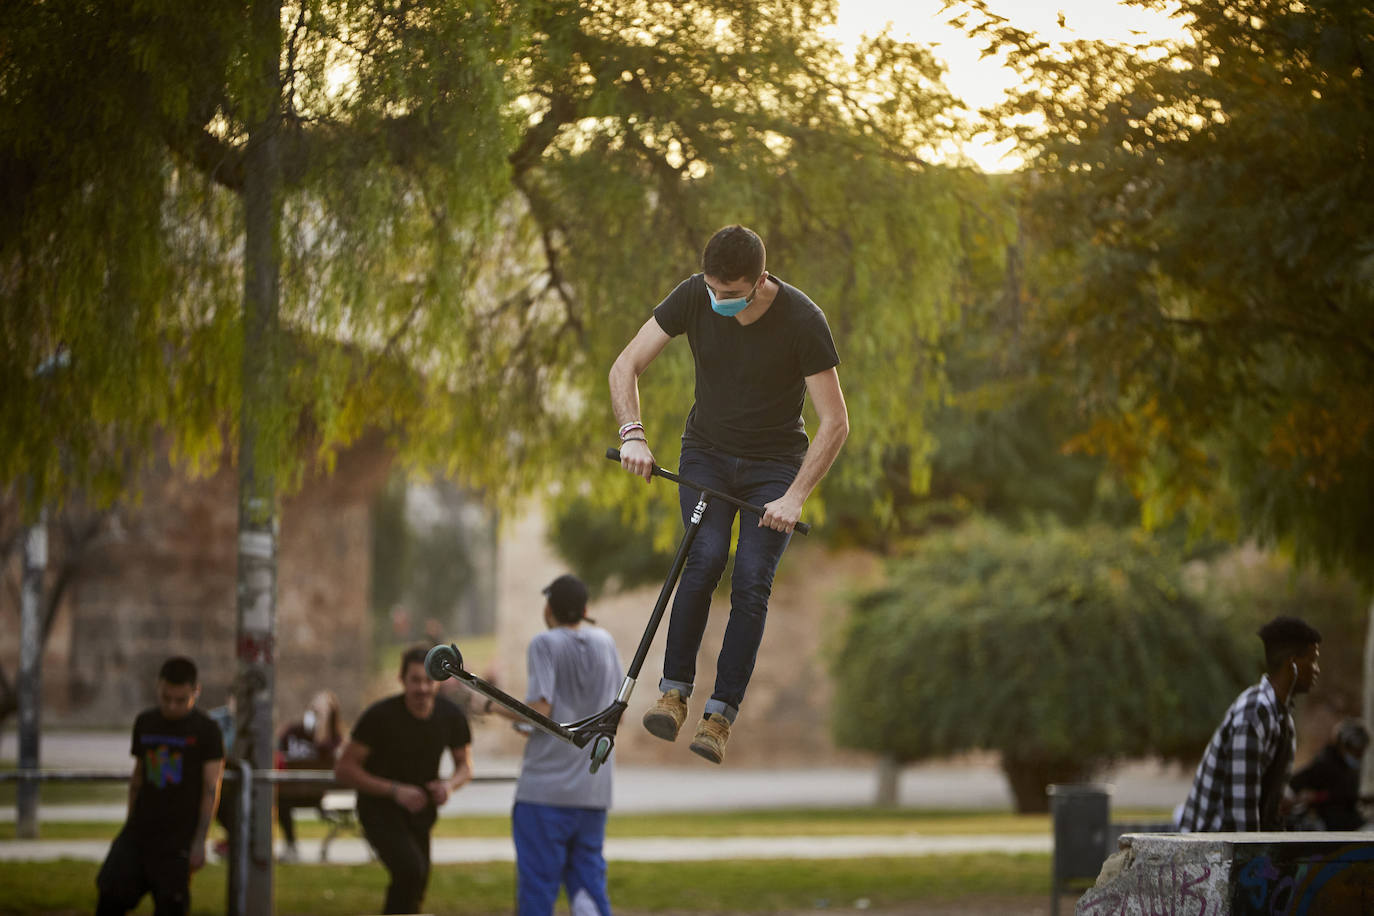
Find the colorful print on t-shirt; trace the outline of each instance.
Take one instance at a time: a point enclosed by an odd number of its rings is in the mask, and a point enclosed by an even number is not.
[[[181,784],[184,778],[185,749],[196,744],[195,736],[178,737],[178,736],[149,734],[142,737],[144,748],[144,766],[145,778],[148,783],[160,789]]]

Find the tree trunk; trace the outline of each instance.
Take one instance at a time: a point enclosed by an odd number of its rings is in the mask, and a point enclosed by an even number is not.
[[[273,767],[274,735],[273,713],[277,575],[276,462],[282,450],[283,424],[277,421],[281,400],[278,331],[282,180],[279,143],[281,89],[280,62],[281,51],[280,0],[255,0],[252,6],[252,71],[256,80],[249,107],[249,138],[245,154],[244,207],[245,218],[242,395],[240,411],[237,659],[236,701],[239,720],[234,758],[248,762],[254,770],[269,770]],[[253,783],[250,819],[237,828],[248,833],[248,862],[231,860],[227,911],[242,916],[273,913],[272,784]]]
[[[1363,672],[1363,716],[1367,727],[1374,733],[1374,597],[1371,597],[1366,633],[1366,642]],[[1374,795],[1374,751],[1366,751],[1363,760],[1361,787],[1361,795]]]
[[[1017,813],[1046,813],[1049,809],[1047,787],[1052,784],[1075,784],[1089,781],[1098,769],[1097,762],[1073,759],[1020,756],[1004,752],[1001,759],[1001,766],[1009,784]]]
[[[47,514],[43,511],[36,522],[28,529],[24,543],[22,571],[20,662],[17,680],[17,692],[19,716],[18,735],[18,761],[20,769],[37,769],[40,764],[40,729],[42,694],[41,662],[44,643],[42,620],[43,589],[48,557]],[[16,795],[16,836],[22,839],[37,839],[39,831],[38,811],[40,784],[34,780],[18,783]]]
[[[883,808],[893,808],[898,805],[900,793],[900,776],[904,765],[896,756],[889,754],[885,754],[879,759],[877,773],[877,787],[875,801],[875,806]]]

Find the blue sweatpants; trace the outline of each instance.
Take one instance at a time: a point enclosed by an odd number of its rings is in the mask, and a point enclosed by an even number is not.
[[[566,888],[572,916],[610,916],[611,908],[607,892],[607,867],[602,853],[607,815],[606,809],[562,807],[516,801],[512,813],[512,829],[517,861],[517,895],[519,916],[551,916],[561,886]]]

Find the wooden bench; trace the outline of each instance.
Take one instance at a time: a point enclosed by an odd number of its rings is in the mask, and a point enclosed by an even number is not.
[[[375,860],[375,853],[362,835],[356,812],[357,797],[355,790],[338,788],[326,791],[321,800],[319,807],[320,814],[327,826],[327,832],[321,843],[320,856],[320,863],[327,862],[329,844],[337,837],[345,833],[353,833],[364,839],[370,859]]]

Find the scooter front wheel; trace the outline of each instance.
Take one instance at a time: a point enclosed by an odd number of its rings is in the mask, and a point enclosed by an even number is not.
[[[462,656],[455,644],[445,645],[436,645],[427,653],[424,664],[426,672],[433,680],[442,681],[451,677],[457,671],[462,669]]]
[[[597,737],[593,743],[591,759],[590,773],[596,773],[600,767],[608,758],[613,746],[613,738],[603,735]]]

